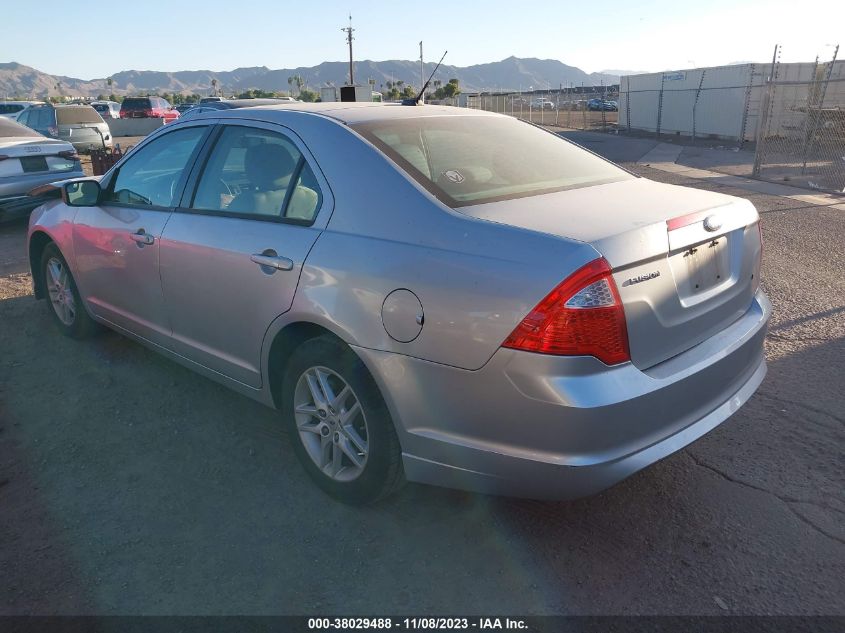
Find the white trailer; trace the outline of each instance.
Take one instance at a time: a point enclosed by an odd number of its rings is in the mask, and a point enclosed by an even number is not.
[[[358,85],[352,86],[343,86],[339,87],[329,86],[321,88],[321,100],[324,102],[334,102],[338,101],[351,102],[370,102],[375,100],[373,96],[379,93],[373,93],[371,85],[362,86]]]

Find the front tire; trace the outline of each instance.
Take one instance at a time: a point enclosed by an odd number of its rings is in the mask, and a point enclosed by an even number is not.
[[[343,342],[327,335],[305,341],[293,352],[288,363],[283,382],[283,413],[297,457],[313,480],[328,494],[345,503],[356,504],[374,503],[399,489],[405,481],[401,460],[401,452],[391,416],[374,380],[360,359]]]
[[[91,336],[97,331],[98,326],[89,315],[82,301],[77,287],[66,261],[55,243],[50,243],[44,249],[41,259],[41,270],[43,286],[46,290],[48,299],[47,304],[49,312],[60,331],[67,336],[77,339],[83,339]]]

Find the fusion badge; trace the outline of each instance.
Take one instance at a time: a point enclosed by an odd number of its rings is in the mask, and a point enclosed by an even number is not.
[[[622,285],[624,286],[628,286],[636,284],[656,278],[660,276],[660,271],[654,271],[649,273],[630,278],[624,281]]]

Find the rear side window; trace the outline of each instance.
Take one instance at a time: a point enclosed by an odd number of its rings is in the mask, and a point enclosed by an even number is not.
[[[312,171],[296,146],[282,134],[267,130],[238,126],[226,126],[212,150],[199,181],[191,207],[197,210],[262,219],[284,219],[310,224],[314,219],[321,203],[320,189]]]
[[[56,125],[55,114],[54,115],[55,110],[51,107],[39,107],[31,110],[28,120],[28,125],[33,128],[38,129],[46,129],[49,127]]]
[[[131,154],[120,168],[110,188],[107,200],[113,202],[143,206],[171,207],[175,205],[175,198],[178,193],[178,185],[198,145],[206,130],[205,126],[183,128],[163,135],[151,141]]]
[[[4,115],[17,113],[24,109],[24,106],[19,104],[8,104],[0,103],[0,114]]]
[[[537,127],[510,117],[476,116],[432,116],[409,119],[377,121],[352,126],[424,187],[449,206],[457,207],[554,192],[633,178],[627,172],[559,137]]]
[[[71,106],[63,108],[56,108],[57,121],[59,125],[64,125],[90,123],[101,123],[102,119],[94,108],[87,106]]]

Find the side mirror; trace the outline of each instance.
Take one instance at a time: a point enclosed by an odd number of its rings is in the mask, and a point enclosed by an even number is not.
[[[84,180],[67,183],[63,186],[63,197],[64,201],[68,206],[77,207],[82,207],[95,206],[99,201],[101,193],[101,188],[99,182],[92,180]]]

